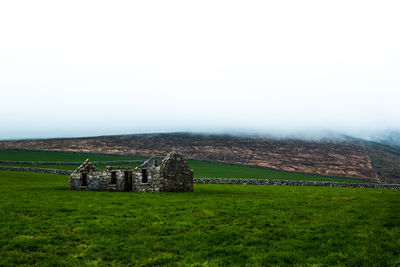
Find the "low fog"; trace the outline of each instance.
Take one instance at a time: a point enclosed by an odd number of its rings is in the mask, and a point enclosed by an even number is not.
[[[314,138],[342,134],[371,139],[389,130],[400,131],[400,21],[398,1],[282,1],[276,2],[254,1],[112,1],[21,1],[5,1],[0,3],[0,86],[1,94],[0,117],[0,139],[68,137],[159,132],[185,132],[249,134]]]

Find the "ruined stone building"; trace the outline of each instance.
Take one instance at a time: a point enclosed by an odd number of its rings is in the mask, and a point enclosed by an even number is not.
[[[193,172],[181,154],[176,152],[172,152],[163,160],[160,166],[154,158],[148,160],[140,166],[134,169],[131,167],[111,166],[107,166],[104,171],[99,171],[92,162],[88,159],[70,175],[69,184],[71,190],[85,190],[108,191],[122,191],[145,192],[170,192],[193,191]]]

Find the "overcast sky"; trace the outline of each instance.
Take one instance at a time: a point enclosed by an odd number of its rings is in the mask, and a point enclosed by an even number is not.
[[[361,135],[379,130],[400,129],[400,1],[284,1],[187,1],[17,1],[0,1],[0,86],[1,94],[0,117],[0,139],[10,138],[80,136],[150,132],[178,131],[215,132],[230,131],[267,133],[280,131],[285,132],[329,129],[350,134]]]

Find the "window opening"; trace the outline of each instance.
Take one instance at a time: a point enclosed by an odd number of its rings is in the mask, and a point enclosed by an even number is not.
[[[82,173],[81,178],[81,186],[87,186],[87,174],[86,173]]]
[[[110,184],[116,184],[116,172],[111,172],[111,179]]]
[[[148,183],[148,174],[147,169],[143,169],[142,172],[142,183]]]

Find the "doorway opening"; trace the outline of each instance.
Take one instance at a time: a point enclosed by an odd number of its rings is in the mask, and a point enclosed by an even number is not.
[[[111,179],[110,184],[116,184],[116,172],[111,172]]]
[[[129,192],[127,191],[132,191],[132,172],[130,171],[125,171],[124,174],[124,191]]]
[[[82,173],[81,176],[81,186],[87,186],[87,173]]]

